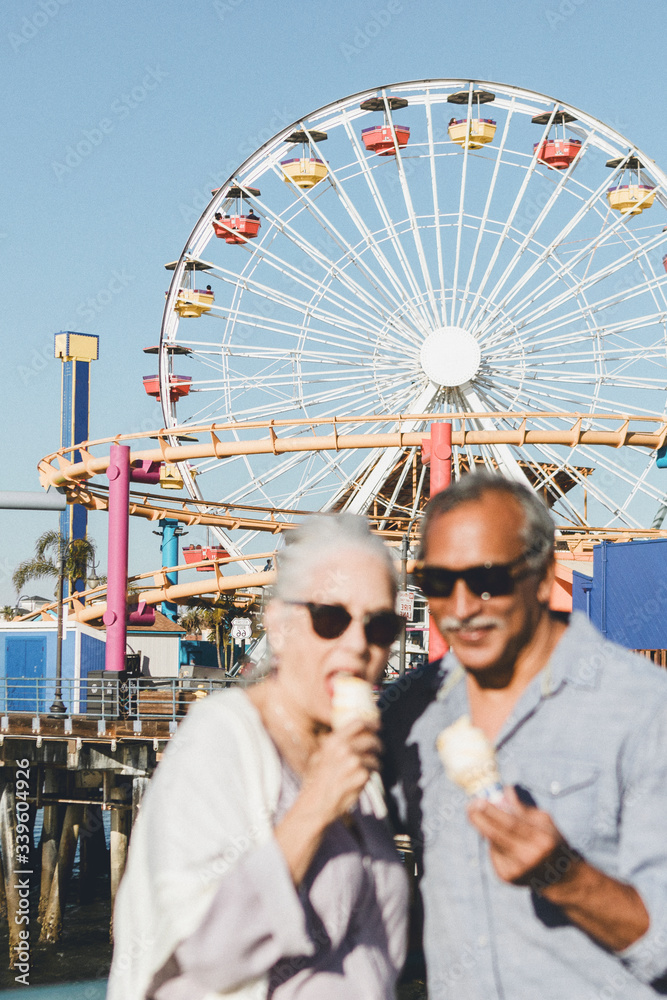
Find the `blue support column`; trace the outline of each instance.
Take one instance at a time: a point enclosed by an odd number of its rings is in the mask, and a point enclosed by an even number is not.
[[[89,439],[89,398],[90,362],[99,358],[99,336],[63,331],[55,335],[55,357],[60,358],[62,362],[61,417],[61,447],[65,448]],[[70,504],[60,515],[59,531],[65,543],[77,539],[85,539],[87,530],[87,509],[79,504]],[[75,582],[75,590],[80,591],[84,589],[84,582],[80,580]],[[80,461],[80,454],[77,450],[70,457],[71,461]],[[68,597],[69,584],[65,580],[63,596]]]
[[[179,537],[182,532],[178,520],[170,518],[164,518],[159,521],[159,525],[162,530],[162,540],[161,547],[163,568],[179,565]],[[177,604],[165,600],[161,607],[162,613],[172,621],[176,621],[178,613]],[[169,585],[178,583],[178,572],[166,573],[166,579]]]

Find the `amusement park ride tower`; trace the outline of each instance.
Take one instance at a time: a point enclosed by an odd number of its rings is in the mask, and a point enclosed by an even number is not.
[[[89,438],[90,363],[99,358],[99,337],[95,335],[65,331],[55,334],[55,357],[62,360],[61,399],[61,447],[66,448]],[[60,534],[64,544],[75,539],[85,539],[87,530],[87,508],[80,504],[68,504],[60,516]],[[77,580],[74,584],[74,590],[84,590],[84,580]],[[80,454],[77,450],[71,457],[72,461],[80,461]],[[69,582],[64,580],[65,597],[69,596]]]

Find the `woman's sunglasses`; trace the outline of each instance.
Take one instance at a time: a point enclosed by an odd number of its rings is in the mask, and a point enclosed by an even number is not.
[[[514,560],[504,564],[494,564],[490,562],[460,570],[454,570],[432,565],[423,565],[415,568],[413,575],[414,579],[426,597],[437,598],[448,598],[452,594],[456,581],[462,579],[472,593],[484,600],[488,600],[493,597],[509,595],[513,592],[517,581],[534,571],[530,569],[523,572],[517,572],[520,565],[525,562],[530,553],[526,552]]]
[[[323,639],[334,639],[339,637],[346,631],[353,619],[351,614],[342,604],[321,604],[303,601],[285,601],[286,604],[302,606],[308,608],[314,632]],[[390,646],[399,633],[404,623],[403,617],[389,610],[381,610],[376,612],[368,613],[361,619],[367,643],[383,647]]]

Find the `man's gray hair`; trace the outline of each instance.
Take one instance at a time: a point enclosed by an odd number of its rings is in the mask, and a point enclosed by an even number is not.
[[[307,593],[310,575],[326,563],[327,558],[350,550],[366,553],[383,564],[386,569],[392,591],[396,591],[396,570],[389,550],[378,536],[371,534],[366,519],[361,516],[348,513],[313,515],[305,519],[297,529],[285,533],[285,547],[277,555],[277,580],[274,590],[274,598],[289,600],[311,595]]]
[[[434,496],[427,506],[421,527],[419,558],[424,558],[429,531],[437,518],[467,503],[477,502],[489,492],[513,497],[519,504],[524,514],[524,522],[521,533],[528,554],[527,563],[531,569],[542,571],[553,557],[555,529],[553,520],[547,508],[539,496],[528,485],[487,472],[478,472],[465,475],[450,487]]]

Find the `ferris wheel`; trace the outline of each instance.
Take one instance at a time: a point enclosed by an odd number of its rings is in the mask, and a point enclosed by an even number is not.
[[[614,128],[563,102],[520,88],[489,82],[445,79],[394,84],[347,97],[298,119],[257,150],[215,192],[176,263],[166,302],[159,351],[159,384],[165,427],[235,421],[240,442],[250,434],[244,421],[283,420],[292,435],[314,435],[316,419],[345,415],[359,431],[391,431],[401,413],[403,430],[418,431],[452,413],[469,414],[468,427],[518,428],[528,411],[535,426],[555,430],[579,415],[583,428],[598,428],[606,415],[664,416],[667,402],[667,279],[666,268],[667,176]],[[209,458],[180,469],[191,497],[275,510],[348,510],[415,517],[428,494],[425,470],[416,447]],[[664,499],[666,484],[652,454],[639,448],[595,447],[573,444],[463,444],[453,452],[454,474],[484,466],[529,482],[549,499],[558,522],[575,526],[649,526]],[[250,535],[231,538],[215,531],[237,553],[252,544]]]

